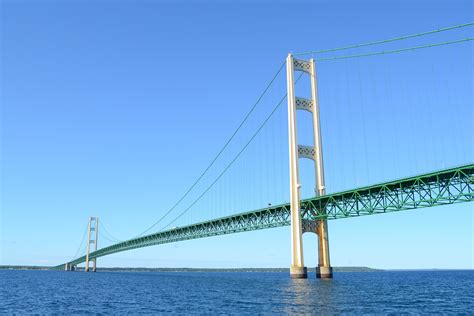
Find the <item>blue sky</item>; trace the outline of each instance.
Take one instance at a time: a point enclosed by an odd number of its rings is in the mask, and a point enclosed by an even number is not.
[[[145,230],[180,198],[233,132],[289,52],[331,48],[431,30],[473,21],[471,1],[343,1],[257,2],[169,1],[6,1],[1,1],[1,171],[0,264],[58,264],[70,259],[76,252],[89,216],[99,216],[108,231],[121,240],[133,237]],[[318,68],[327,188],[332,192],[474,161],[473,62],[473,42],[392,55],[318,63]],[[332,265],[361,265],[380,268],[474,268],[473,205],[459,205],[329,222]],[[288,200],[288,181],[286,101],[240,159],[206,196],[176,221],[172,220],[196,198],[235,155],[286,91],[284,71],[236,138],[204,179],[173,213],[155,228],[177,226]],[[139,249],[99,259],[102,266],[210,267],[284,267],[290,264],[290,240],[289,227]],[[472,37],[473,27],[355,51],[328,54],[320,57],[386,50]],[[302,195],[310,196],[314,186],[312,164],[301,161]],[[305,145],[311,142],[310,121],[303,113],[298,116],[298,140]],[[316,236],[304,236],[306,266],[316,265]],[[297,85],[297,95],[308,95],[309,82],[303,78]]]

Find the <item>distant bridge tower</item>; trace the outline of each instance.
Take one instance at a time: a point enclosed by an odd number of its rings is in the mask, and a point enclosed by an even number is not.
[[[289,145],[290,181],[291,228],[292,258],[292,263],[290,271],[291,278],[307,278],[307,269],[304,265],[302,233],[304,233],[302,223],[300,209],[300,198],[299,167],[298,158],[307,158],[313,160],[315,164],[315,170],[316,186],[315,190],[316,196],[325,195],[325,188],[322,147],[317,82],[315,59],[308,61],[295,59],[290,53],[287,58],[287,81],[288,113]],[[316,274],[318,278],[332,278],[332,269],[330,265],[329,249],[327,225],[327,220],[318,220],[316,224],[315,232],[318,236],[318,265]],[[307,146],[297,145],[296,110],[304,110],[312,113],[313,123],[313,132],[314,146]],[[295,96],[294,71],[301,71],[310,75],[311,81],[311,100]]]
[[[93,244],[94,246],[94,250],[92,251],[97,251],[98,234],[99,218],[97,217],[90,217],[88,227],[88,238],[86,255],[85,268],[85,272],[89,272],[89,258],[91,249],[90,245]],[[93,267],[92,271],[96,273],[97,263],[97,258],[93,258]]]

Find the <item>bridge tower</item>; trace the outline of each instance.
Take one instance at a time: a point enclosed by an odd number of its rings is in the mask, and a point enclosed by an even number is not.
[[[303,250],[303,242],[302,237],[303,231],[300,207],[300,189],[301,185],[299,182],[299,158],[305,158],[313,160],[315,164],[315,170],[316,186],[315,190],[316,196],[325,195],[325,186],[320,122],[316,69],[314,58],[308,61],[296,59],[290,53],[287,58],[287,87],[288,109],[289,149],[290,177],[291,234],[292,252],[292,264],[290,270],[290,274],[292,278],[307,278],[307,269],[304,265]],[[327,220],[317,220],[315,232],[318,236],[318,264],[316,275],[319,278],[332,278],[332,270],[330,263],[328,235],[327,224]],[[314,146],[309,146],[297,145],[296,110],[304,110],[312,113],[313,123],[313,132]],[[309,75],[311,80],[311,100],[295,96],[295,86],[294,75],[295,71],[300,71]]]
[[[98,234],[99,218],[97,217],[90,217],[89,219],[88,230],[88,238],[86,255],[85,268],[85,272],[89,272],[89,259],[91,248],[91,244],[95,245],[94,246],[94,250],[92,251],[97,251]],[[93,260],[93,267],[92,271],[96,273],[97,263],[97,257],[91,260]]]

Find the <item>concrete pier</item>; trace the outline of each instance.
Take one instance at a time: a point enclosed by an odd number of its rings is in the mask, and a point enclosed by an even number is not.
[[[307,268],[305,267],[296,267],[292,266],[291,268],[290,266],[290,277],[293,279],[306,279],[307,277]]]

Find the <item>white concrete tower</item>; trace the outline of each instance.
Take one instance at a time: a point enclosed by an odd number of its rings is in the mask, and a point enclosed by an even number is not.
[[[309,61],[294,59],[290,53],[287,58],[288,119],[289,139],[290,186],[291,224],[292,260],[290,271],[291,278],[307,278],[307,270],[304,265],[302,236],[303,232],[301,215],[300,210],[300,189],[298,165],[299,158],[305,158],[313,160],[315,164],[315,170],[316,186],[315,190],[316,196],[325,195],[325,186],[321,134],[316,70],[316,66],[313,58]],[[327,220],[318,220],[316,231],[318,235],[318,250],[319,256],[316,276],[319,278],[332,278],[332,269],[330,265],[327,225]],[[297,145],[296,110],[304,110],[312,113],[313,123],[313,132],[314,146],[307,146]],[[300,98],[295,96],[295,86],[294,75],[295,71],[301,71],[310,75],[311,81],[311,100]]]
[[[98,234],[99,218],[97,217],[90,217],[89,219],[88,230],[88,238],[86,255],[85,268],[85,272],[89,272],[89,258],[91,249],[90,245],[94,243],[94,250],[92,251],[97,251]],[[97,258],[93,258],[93,267],[92,271],[96,273],[97,263]]]

